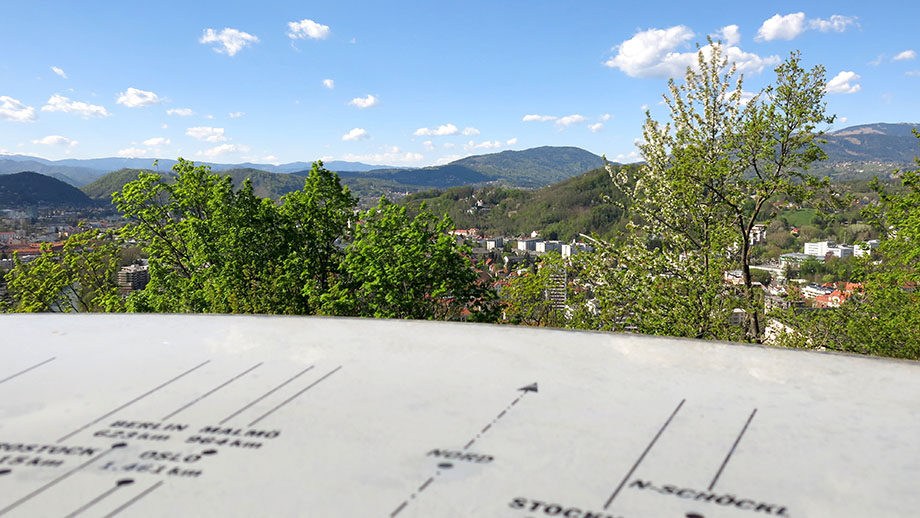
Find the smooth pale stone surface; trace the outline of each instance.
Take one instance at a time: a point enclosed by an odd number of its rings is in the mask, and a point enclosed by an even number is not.
[[[14,315],[0,319],[0,517],[290,516],[656,518],[772,516],[809,517],[903,517],[920,513],[920,367],[918,363],[691,340],[485,325],[352,319],[233,316],[100,315]]]

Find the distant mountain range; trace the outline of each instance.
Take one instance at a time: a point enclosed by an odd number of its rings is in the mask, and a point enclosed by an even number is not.
[[[358,178],[384,180],[407,186],[443,188],[454,186],[490,183],[501,183],[516,187],[539,188],[602,166],[604,162],[602,158],[580,148],[544,146],[520,151],[504,151],[497,153],[467,157],[445,165],[411,169],[376,169],[362,172],[350,171],[337,171],[346,184],[351,179]],[[309,170],[293,174],[306,175]]]
[[[364,171],[339,171],[339,175],[355,194],[364,199],[374,199],[392,192],[414,192],[419,190],[464,185],[500,184],[526,188],[539,188],[602,166],[604,159],[582,149],[571,147],[542,147],[520,151],[509,151],[465,158],[446,165],[414,169],[387,168]],[[311,170],[306,169],[289,174],[277,173],[251,168],[236,168],[214,172],[232,177],[236,186],[249,177],[257,195],[276,199],[286,193],[303,187],[304,179]],[[106,175],[83,187],[85,193],[96,199],[107,199],[142,171],[155,172],[148,169],[124,168]],[[161,167],[160,174],[171,175],[168,171]]]
[[[329,161],[325,165],[328,169],[336,171],[353,192],[366,201],[395,192],[405,193],[434,188],[441,189],[465,185],[501,185],[535,190],[604,166],[602,158],[580,148],[547,146],[518,151],[510,151],[467,157],[445,165],[416,168],[381,167],[355,162]],[[911,163],[914,157],[920,155],[920,146],[911,131],[920,128],[918,124],[894,124],[878,123],[850,127],[830,132],[822,137],[828,142],[822,145],[829,159],[812,167],[814,173],[843,179],[890,175],[894,169]],[[150,170],[153,159],[106,158],[84,160],[70,159],[55,161],[20,155],[0,155],[0,179],[7,179],[3,207],[13,203],[25,203],[29,200],[50,201],[63,191],[44,182],[42,189],[29,191],[27,184],[36,180],[34,176],[20,177],[15,184],[27,189],[20,199],[11,196],[12,174],[28,171],[54,178],[72,186],[82,186],[83,192],[91,198],[106,200],[126,183],[136,178],[141,170]],[[295,162],[276,166],[268,164],[209,164],[215,172],[231,176],[237,186],[247,178],[251,179],[257,195],[276,199],[288,192],[301,188],[311,166],[308,162]],[[175,160],[159,160],[158,171],[167,176]],[[37,195],[46,188],[51,189],[45,194]],[[78,197],[70,200],[78,204]]]
[[[911,163],[916,156],[920,155],[920,149],[917,138],[913,135],[912,130],[920,130],[920,124],[902,123],[896,124],[877,123],[850,127],[828,133],[823,138],[828,142],[821,146],[828,155],[828,161],[837,162],[868,162]]]
[[[113,171],[124,169],[153,169],[154,160],[158,162],[159,171],[168,172],[177,161],[169,159],[139,158],[113,158],[49,160],[42,158],[23,155],[0,155],[0,174],[6,174],[27,171],[32,171],[54,177],[78,187],[87,185]],[[221,164],[205,162],[195,162],[210,165],[214,171],[223,171],[235,169],[254,169],[276,173],[291,173],[310,169],[313,163],[297,162],[279,165],[246,163],[240,164]],[[359,162],[331,161],[323,165],[328,169],[335,171],[343,170],[359,172],[391,167],[384,165],[371,165]]]

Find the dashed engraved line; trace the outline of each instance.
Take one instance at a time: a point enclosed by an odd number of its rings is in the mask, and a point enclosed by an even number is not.
[[[489,430],[497,421],[505,416],[508,410],[521,400],[526,392],[515,399],[507,408],[503,410],[488,424],[472,439],[462,448],[466,450],[471,446]],[[437,478],[443,473],[439,470],[423,484],[419,488],[417,492],[411,494],[409,498],[403,501],[389,516],[393,518],[409,505],[410,501],[415,499],[417,495],[431,484]]]

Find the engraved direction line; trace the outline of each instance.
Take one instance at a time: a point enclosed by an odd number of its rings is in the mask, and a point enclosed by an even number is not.
[[[106,418],[137,402],[187,375],[209,363],[212,360],[207,360],[160,385],[139,396],[111,411],[86,424],[62,437],[55,442],[60,443],[78,433]]]
[[[115,516],[144,497],[158,488],[165,482],[159,481],[153,485],[137,495],[130,499],[126,502],[108,514],[102,518],[111,518]]]
[[[607,510],[615,498],[635,471],[644,459],[659,438],[686,401],[686,399],[682,399],[667,420],[658,431],[652,440],[626,475],[605,503],[604,510]]]
[[[234,417],[246,410],[291,382],[305,373],[314,368],[315,365],[311,365],[296,374],[271,390],[251,402],[228,416],[219,422],[219,424],[223,424]]]
[[[741,440],[757,411],[756,407],[750,415],[738,436],[722,463],[717,473],[708,487],[710,492],[714,487],[719,478]]]
[[[74,518],[83,512],[109,496],[118,490],[122,487],[133,484],[135,480],[128,478],[130,479],[122,479],[117,481],[114,486],[102,493],[71,513],[65,516],[64,518]]]
[[[251,367],[227,381],[221,384],[209,391],[194,399],[180,408],[161,418],[161,422],[166,420],[174,416],[209,396],[252,371],[260,366],[265,362],[259,362],[259,363]]]
[[[0,384],[4,383],[13,379],[21,375],[25,374],[46,364],[56,359],[56,357],[52,357],[50,358],[16,373],[9,376],[1,380],[0,379]]]
[[[472,439],[462,449],[466,450],[480,438],[498,421],[505,416],[512,407],[522,400],[525,395],[529,392],[538,392],[537,382],[518,389],[524,393],[518,396]],[[418,495],[428,487],[442,474],[442,470],[437,470],[435,474],[427,479],[418,489],[416,492],[411,494],[409,498],[405,500],[395,509],[389,514],[390,518],[393,518],[409,505],[410,501],[415,499]],[[450,463],[444,467],[451,468]]]
[[[77,472],[108,454],[118,448],[126,446],[126,443],[116,443],[109,449],[95,456],[87,461],[22,497],[4,508],[0,509],[0,517],[34,497],[38,495],[62,481]]]
[[[323,381],[342,368],[342,364],[320,378],[282,402],[247,425],[249,427],[251,427],[266,417],[292,401],[311,388]]]

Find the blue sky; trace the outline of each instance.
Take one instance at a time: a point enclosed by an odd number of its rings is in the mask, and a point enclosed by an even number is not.
[[[119,156],[204,160],[223,163],[311,161],[320,158],[406,166],[440,164],[468,155],[548,145],[573,145],[621,161],[638,161],[634,141],[641,133],[645,107],[660,121],[669,115],[659,102],[669,76],[681,76],[697,44],[713,34],[725,41],[745,72],[745,90],[756,91],[773,80],[773,67],[793,50],[801,50],[805,66],[822,65],[828,70],[828,111],[839,116],[835,128],[871,122],[920,122],[920,41],[916,36],[920,12],[917,2],[807,2],[733,3],[701,8],[699,3],[570,1],[566,2],[306,2],[107,2],[5,1],[0,10],[0,152],[41,156],[50,159]]]

